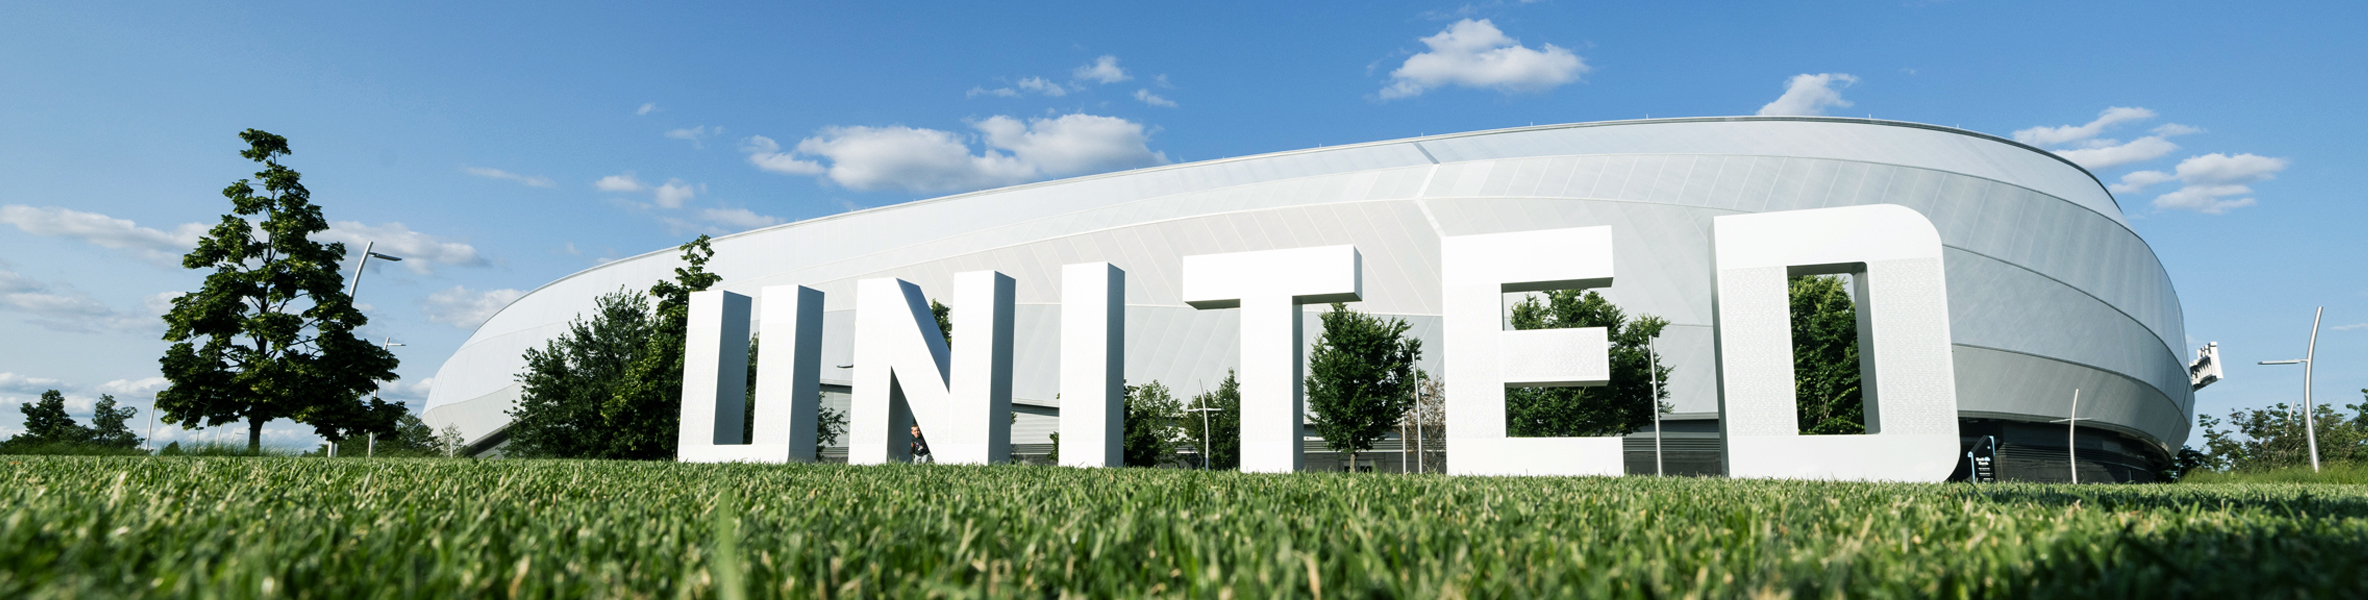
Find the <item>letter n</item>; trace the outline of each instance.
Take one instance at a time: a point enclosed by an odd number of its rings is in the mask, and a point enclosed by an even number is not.
[[[858,282],[850,452],[850,464],[877,464],[908,459],[908,424],[919,425],[937,461],[944,463],[987,464],[1009,460],[1014,298],[1014,279],[994,271],[956,273],[952,317],[964,345],[950,352],[918,286],[899,279],[867,279]]]

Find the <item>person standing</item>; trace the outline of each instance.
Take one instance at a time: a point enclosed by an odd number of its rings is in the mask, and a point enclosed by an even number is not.
[[[918,425],[910,427],[911,441],[908,448],[912,464],[934,463],[929,447]]]

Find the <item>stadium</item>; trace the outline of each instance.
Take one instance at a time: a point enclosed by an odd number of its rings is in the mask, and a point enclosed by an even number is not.
[[[1628,472],[1652,474],[1657,436],[1670,473],[1720,474],[1711,223],[1716,216],[1870,204],[1904,205],[1928,217],[1942,237],[1961,436],[1968,448],[1993,448],[1999,477],[2035,481],[2068,480],[2066,426],[2072,390],[2080,390],[2076,467],[2081,481],[2148,481],[2188,439],[2194,404],[2180,304],[2165,269],[2102,184],[2082,168],[2037,148],[1978,132],[1915,123],[1819,117],[1723,117],[1566,124],[1431,136],[1163,166],[980,191],[841,214],[719,237],[709,269],[723,277],[722,289],[753,296],[766,286],[802,284],[826,293],[823,372],[827,406],[845,410],[849,392],[855,282],[897,276],[950,303],[953,273],[994,269],[1017,279],[1013,454],[1042,454],[1058,421],[1059,266],[1106,260],[1126,270],[1128,381],[1160,381],[1184,396],[1215,386],[1238,361],[1238,312],[1194,309],[1179,298],[1182,256],[1353,243],[1363,256],[1365,289],[1358,310],[1407,320],[1429,349],[1423,369],[1439,372],[1441,236],[1609,225],[1617,240],[1617,283],[1599,291],[1632,315],[1650,314],[1672,323],[1656,346],[1674,373],[1663,427],[1628,436]],[[559,334],[603,292],[645,288],[681,264],[671,248],[601,265],[540,286],[486,320],[438,371],[423,417],[433,428],[457,427],[480,455],[499,454],[525,351]],[[1352,467],[1397,472],[1406,445],[1392,438]],[[1310,433],[1307,469],[1348,469]]]

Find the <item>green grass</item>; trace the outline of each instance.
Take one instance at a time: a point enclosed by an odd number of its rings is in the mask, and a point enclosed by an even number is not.
[[[2197,471],[2189,474],[2182,483],[2234,484],[2247,483],[2315,483],[2338,484],[2368,484],[2368,464],[2348,462],[2327,462],[2322,464],[2322,469],[2315,471],[2308,466],[2288,467],[2265,471],[2225,472]]]
[[[1525,598],[1530,597],[2335,597],[2368,594],[2368,487],[2297,484],[2190,484],[2145,486],[1929,485],[1632,478],[1468,478],[1359,474],[1250,475],[1166,470],[916,466],[739,466],[570,461],[9,457],[0,471],[0,597],[1031,597],[1419,597]]]

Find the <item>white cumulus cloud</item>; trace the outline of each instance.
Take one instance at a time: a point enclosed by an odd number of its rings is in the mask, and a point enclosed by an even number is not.
[[[342,242],[346,245],[349,259],[357,260],[364,248],[405,259],[399,265],[423,275],[432,274],[434,265],[474,267],[490,264],[472,245],[410,230],[403,223],[395,222],[371,225],[353,221],[333,221],[329,230],[317,234],[313,239],[324,242]]]
[[[1391,83],[1379,92],[1380,99],[1392,99],[1416,96],[1431,90],[1449,86],[1490,89],[1505,93],[1538,92],[1574,82],[1590,70],[1582,58],[1566,49],[1549,44],[1533,49],[1506,35],[1489,20],[1463,19],[1437,34],[1420,39],[1430,50],[1412,56],[1390,74]]]
[[[451,288],[435,292],[419,301],[423,313],[432,322],[448,324],[460,329],[471,329],[481,324],[501,309],[524,295],[523,291],[512,289],[501,289],[478,291],[457,285]]]
[[[653,195],[658,205],[667,208],[680,208],[695,196],[694,188],[679,179],[670,179],[667,183],[660,185],[653,190]]]
[[[65,284],[42,282],[11,271],[0,270],[0,309],[29,315],[33,324],[56,331],[86,333],[104,330],[129,331],[147,331],[160,327],[162,322],[151,315],[128,314],[116,310],[88,293]]]
[[[643,103],[635,112],[636,116],[645,115],[658,110],[658,106],[653,103]]]
[[[2097,118],[2085,124],[2028,128],[2013,132],[2013,136],[2017,141],[2036,146],[2052,146],[2082,141],[2099,136],[2107,128],[2117,124],[2150,119],[2157,115],[2153,111],[2140,107],[2108,107]]]
[[[1051,97],[1065,96],[1069,91],[1061,85],[1040,77],[1028,77],[1017,81],[1016,86],[1021,90],[1034,92]]]
[[[1847,87],[1857,82],[1859,78],[1845,73],[1822,73],[1818,74],[1799,74],[1788,79],[1785,92],[1777,99],[1761,107],[1756,114],[1764,116],[1805,116],[1824,115],[1827,108],[1845,108],[1853,105],[1841,97],[1839,87]]]
[[[1104,55],[1097,58],[1094,62],[1075,68],[1072,72],[1072,76],[1077,80],[1093,81],[1105,84],[1128,80],[1132,78],[1118,65],[1118,59],[1113,55]],[[1024,79],[1021,85],[1025,86]]]
[[[126,398],[148,398],[153,397],[155,393],[169,386],[170,382],[161,376],[136,379],[121,379],[109,381],[98,386],[100,392]]]
[[[2179,146],[2159,136],[2147,136],[2123,143],[2112,140],[2102,140],[2105,144],[2096,144],[2083,148],[2053,151],[2053,153],[2092,171],[2105,169],[2152,160],[2165,156],[2177,150]]]
[[[1149,105],[1153,106],[1173,108],[1178,106],[1178,103],[1152,93],[1147,89],[1138,89],[1134,95],[1136,99]]]
[[[766,227],[783,223],[782,218],[759,214],[744,208],[736,208],[726,209],[710,208],[698,210],[697,214],[700,218],[714,223],[744,230]]]
[[[2291,164],[2287,159],[2266,157],[2250,154],[2229,155],[2214,153],[2189,158],[2181,161],[2171,174],[2158,171],[2140,171],[2127,174],[2110,189],[2117,193],[2135,193],[2157,184],[2176,181],[2182,184],[2181,188],[2157,197],[2151,203],[2157,209],[2194,211],[2209,214],[2222,214],[2230,210],[2256,204],[2258,200],[2250,197],[2234,198],[2254,193],[2249,184],[2272,179]]]
[[[0,372],[0,392],[7,392],[29,394],[38,394],[44,391],[60,388],[62,381],[55,379],[26,376],[11,372]]]
[[[606,176],[594,182],[595,188],[602,191],[615,192],[637,192],[646,189],[645,185],[637,180],[631,172]]]
[[[22,205],[0,206],[0,222],[12,225],[31,235],[72,238],[106,248],[131,251],[142,258],[165,265],[178,266],[181,257],[192,249],[209,227],[196,223],[182,224],[168,231],[138,226],[134,221],[116,218],[101,214],[56,207],[34,207]]]
[[[1168,163],[1166,155],[1148,148],[1149,131],[1142,124],[1115,117],[1072,114],[1053,118],[1020,119],[999,115],[973,123],[986,147],[977,153],[963,136],[948,131],[907,127],[831,127],[796,144],[794,154],[816,159],[809,161],[791,158],[769,139],[752,139],[742,150],[751,152],[751,162],[766,170],[795,174],[818,174],[847,189],[934,192],[978,189],[1042,179]]]
[[[485,178],[507,180],[534,187],[551,188],[556,187],[556,183],[549,178],[538,176],[529,176],[517,174],[494,168],[465,166],[461,169],[468,174]]]
[[[684,140],[692,142],[695,148],[704,148],[704,139],[716,135],[720,135],[723,131],[722,127],[695,126],[690,128],[680,128],[667,131],[664,135],[668,138]]]

